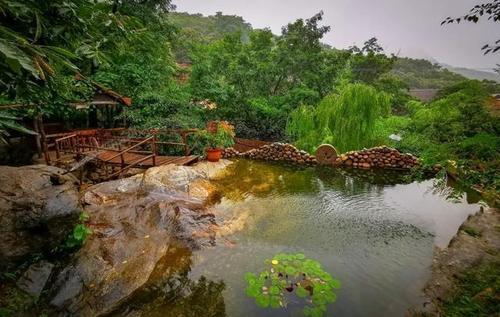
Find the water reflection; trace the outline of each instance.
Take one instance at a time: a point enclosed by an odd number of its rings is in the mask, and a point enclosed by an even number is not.
[[[202,276],[195,279],[189,278],[192,265],[192,251],[178,244],[172,244],[165,256],[157,264],[146,284],[132,295],[130,300],[123,304],[109,316],[176,317],[180,316],[191,317],[205,316],[210,317],[226,317],[226,311],[223,292],[226,287],[224,281],[214,281]]]
[[[262,270],[262,261],[279,252],[293,253],[300,252],[323,263],[326,271],[346,282],[338,295],[338,302],[328,309],[326,316],[403,316],[410,305],[418,303],[420,291],[428,275],[435,245],[445,246],[454,234],[462,221],[471,213],[477,210],[476,206],[452,203],[433,191],[433,181],[412,182],[407,174],[397,171],[342,169],[315,167],[306,168],[254,161],[239,160],[229,167],[228,177],[215,181],[224,198],[215,206],[217,218],[237,225],[228,230],[232,242],[230,248],[221,242],[213,249],[200,251],[196,256],[192,276],[223,277],[227,288],[225,292],[226,309],[228,316],[292,316],[290,311],[265,310],[255,306],[251,300],[245,299],[245,285],[241,277],[246,272],[257,272]]]
[[[410,183],[408,174],[402,171],[380,170],[365,170],[327,167],[304,167],[275,163],[269,163],[247,160],[238,160],[227,168],[225,177],[216,181],[225,198],[235,201],[241,201],[250,196],[262,198],[270,196],[278,196],[316,193],[320,191],[326,186],[344,193],[352,195],[372,190],[382,192],[383,188],[390,185]]]
[[[335,305],[329,306],[325,316],[402,316],[410,306],[418,302],[420,292],[428,275],[434,247],[446,245],[460,224],[476,207],[463,204],[453,204],[434,192],[433,181],[411,182],[405,173],[390,171],[373,171],[346,169],[299,167],[244,160],[240,160],[229,166],[226,177],[214,180],[223,197],[213,210],[218,223],[217,242],[213,248],[204,248],[193,253],[187,249],[179,246],[172,247],[158,264],[145,287],[136,292],[130,301],[123,304],[114,316],[265,316],[273,317],[295,316],[291,310],[266,310],[255,305],[254,300],[245,296],[244,272],[261,272],[263,260],[279,253],[302,253],[321,262],[325,270],[344,282]]]

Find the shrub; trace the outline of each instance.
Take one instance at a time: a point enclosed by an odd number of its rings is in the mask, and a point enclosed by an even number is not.
[[[212,149],[230,147],[234,144],[234,127],[225,122],[218,123],[215,131],[200,130],[193,136],[192,141],[193,142],[192,147],[194,152],[199,155],[204,155],[204,153],[207,148]]]

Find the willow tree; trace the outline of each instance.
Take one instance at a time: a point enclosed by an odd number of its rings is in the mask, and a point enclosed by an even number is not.
[[[299,108],[291,114],[287,129],[291,137],[295,139],[297,146],[307,150],[311,151],[319,145],[326,142],[331,143],[342,152],[358,149],[375,145],[375,124],[378,119],[390,111],[390,97],[386,94],[378,91],[371,86],[358,83],[341,85],[336,94],[331,94],[325,97],[315,109]]]
[[[313,152],[319,144],[331,142],[331,134],[328,128],[320,128],[319,125],[317,113],[315,108],[311,106],[303,106],[305,105],[299,107],[291,113],[287,125],[286,130],[290,137],[293,139],[296,146],[309,152]]]

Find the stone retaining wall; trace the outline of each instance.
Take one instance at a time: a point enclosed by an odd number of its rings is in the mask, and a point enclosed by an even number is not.
[[[276,143],[265,145],[257,149],[253,149],[243,153],[241,153],[232,148],[225,149],[223,152],[223,158],[241,157],[271,161],[286,161],[301,164],[317,164],[315,157],[304,151],[297,149],[294,145],[285,143]]]
[[[357,168],[371,168],[375,167],[379,168],[408,169],[420,165],[418,158],[408,153],[404,154],[395,149],[384,146],[376,147],[359,151],[351,151],[343,154],[336,159],[335,165],[351,166]]]
[[[396,169],[409,169],[420,164],[419,159],[410,154],[404,154],[395,149],[383,146],[365,149],[358,151],[351,151],[341,155],[336,159],[334,165],[341,166],[347,166],[357,168],[373,168]],[[314,165],[318,163],[315,156],[311,155],[304,151],[298,149],[291,144],[283,143],[273,143],[241,153],[233,148],[228,148],[222,151],[223,158],[241,157],[253,159],[258,159],[270,161],[284,161],[307,165]]]

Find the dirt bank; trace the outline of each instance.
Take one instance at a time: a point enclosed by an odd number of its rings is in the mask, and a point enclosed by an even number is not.
[[[409,315],[418,316],[445,316],[449,315],[460,316],[476,316],[480,315],[489,316],[490,308],[494,311],[500,302],[500,291],[498,287],[498,283],[500,256],[500,210],[493,208],[482,208],[478,213],[469,217],[458,230],[457,234],[450,242],[447,248],[442,250],[436,249],[432,265],[432,271],[431,276],[424,289],[425,299],[423,306]],[[494,313],[490,316],[498,316]]]

